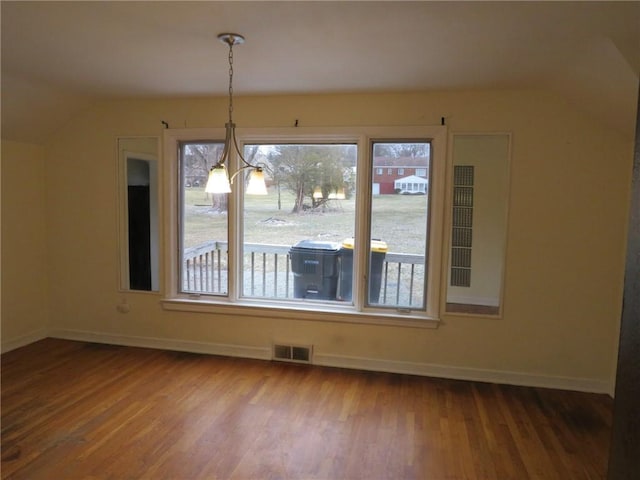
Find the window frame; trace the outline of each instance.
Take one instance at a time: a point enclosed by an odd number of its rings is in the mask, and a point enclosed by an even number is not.
[[[372,145],[377,141],[403,141],[420,139],[431,143],[430,201],[428,222],[429,242],[426,254],[425,296],[426,310],[367,306],[366,301],[368,262],[368,249],[354,248],[354,304],[344,305],[319,302],[303,302],[242,297],[239,283],[238,264],[242,250],[242,233],[243,189],[241,183],[236,184],[228,198],[229,250],[229,291],[227,296],[182,293],[177,290],[180,266],[179,243],[179,175],[179,149],[181,143],[197,141],[210,142],[224,141],[224,128],[166,129],[163,133],[164,152],[166,159],[164,225],[165,248],[164,291],[163,308],[170,310],[203,312],[277,318],[422,327],[437,327],[440,318],[444,272],[445,193],[447,130],[445,126],[420,126],[416,127],[342,127],[238,128],[236,132],[240,149],[246,144],[309,143],[353,143],[357,145],[357,185],[355,238],[369,238],[370,216],[360,212],[371,212],[371,198],[374,173]],[[235,171],[238,159],[231,155],[229,171]]]

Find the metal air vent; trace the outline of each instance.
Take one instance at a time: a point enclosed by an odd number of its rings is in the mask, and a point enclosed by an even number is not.
[[[280,344],[273,344],[272,359],[280,361],[285,361],[299,363],[311,363],[313,347],[311,346],[292,345]]]

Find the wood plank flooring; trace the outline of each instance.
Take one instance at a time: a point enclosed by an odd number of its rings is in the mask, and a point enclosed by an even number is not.
[[[47,339],[2,355],[2,479],[411,479],[450,480],[601,479],[605,477],[611,424],[611,398],[601,395],[299,365]]]

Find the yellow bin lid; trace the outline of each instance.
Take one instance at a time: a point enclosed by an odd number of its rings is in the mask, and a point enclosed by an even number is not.
[[[386,242],[378,240],[371,240],[371,251],[378,253],[386,253],[388,250],[388,246]],[[348,249],[353,249],[355,242],[354,238],[348,238],[343,241],[342,247]]]

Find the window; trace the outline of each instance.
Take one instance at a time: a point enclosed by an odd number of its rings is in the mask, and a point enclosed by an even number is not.
[[[227,295],[229,290],[228,285],[228,231],[228,200],[226,194],[206,194],[204,190],[211,165],[215,164],[223,149],[223,143],[214,141],[184,141],[179,143],[179,173],[180,177],[179,228],[178,250],[182,267],[178,271],[178,291],[190,294],[198,294]]]
[[[245,144],[244,155],[250,162],[264,165],[270,186],[267,197],[244,195],[241,219],[240,296],[247,298],[262,298],[272,300],[322,300],[332,302],[352,301],[350,295],[352,267],[348,266],[343,256],[353,254],[345,246],[354,236],[356,223],[355,204],[357,145],[352,143],[297,143],[263,143],[259,144]]]
[[[169,175],[170,208],[167,250],[166,307],[213,310],[222,307],[261,309],[261,315],[300,315],[291,312],[313,312],[323,318],[381,322],[414,322],[437,318],[439,301],[444,173],[444,128],[378,129],[373,128],[316,132],[298,128],[293,129],[237,131],[246,160],[264,167],[269,195],[256,197],[243,194],[244,178],[240,174],[234,181],[231,194],[211,195],[204,192],[208,169],[218,160],[222,147],[220,130],[174,130],[166,132],[165,147],[174,175]],[[393,179],[388,189],[378,192],[373,177],[372,152],[381,145],[391,151],[405,151],[415,144],[423,154],[414,160],[427,172],[439,172],[438,179],[422,179],[403,196],[393,189]],[[389,159],[391,171],[403,158],[399,155]],[[429,184],[440,186],[430,190]]]
[[[416,185],[403,183],[404,189],[399,192],[410,195],[379,195],[372,197],[370,216],[372,246],[369,267],[370,290],[369,301],[379,301],[380,305],[390,305],[394,307],[424,308],[424,293],[426,284],[425,269],[429,236],[428,231],[429,203],[426,195],[412,195],[416,193],[425,193]],[[415,158],[416,162],[421,162],[427,167],[430,162],[430,141],[410,143],[420,145],[423,153]],[[402,151],[408,148],[409,142],[395,141],[391,142],[374,142],[373,149],[381,149],[382,144],[392,144],[391,151]],[[403,162],[404,158],[392,157],[389,162]],[[382,285],[372,284],[380,278]],[[381,253],[383,247],[387,253]],[[380,257],[379,261],[375,261],[376,257]]]
[[[416,171],[415,175],[419,177],[427,177],[427,169],[423,168],[416,168]]]
[[[398,168],[398,175],[404,175],[404,168]]]
[[[387,174],[389,175],[393,175],[393,170],[392,168],[388,168],[387,170]]]
[[[383,168],[377,168],[376,170],[376,174],[379,175],[383,175]]]

